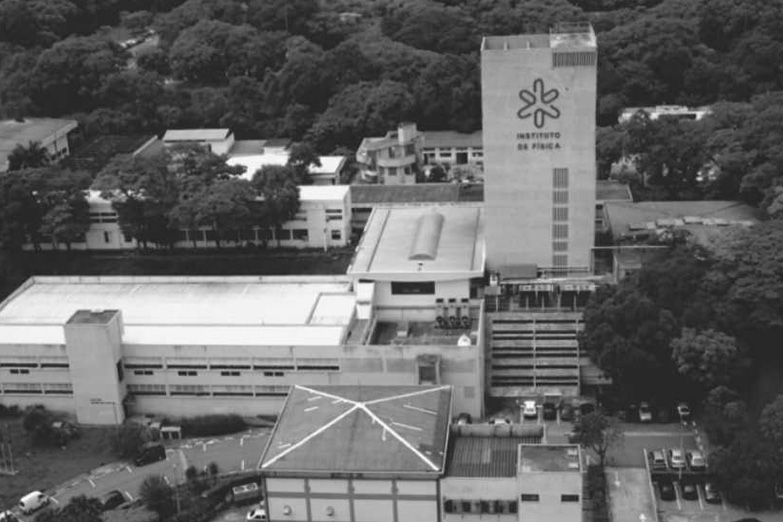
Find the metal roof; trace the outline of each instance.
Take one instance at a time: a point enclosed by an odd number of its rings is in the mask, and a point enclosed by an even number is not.
[[[438,476],[443,470],[447,445],[451,404],[451,386],[309,386],[295,385],[291,390],[259,464],[260,469],[267,471],[308,473],[317,472],[420,474]]]
[[[220,129],[175,129],[167,130],[163,138],[163,142],[180,141],[220,141],[226,139],[231,133],[230,129],[226,128],[222,128]]]
[[[401,185],[351,185],[351,198],[354,206],[381,204],[410,203],[449,202],[457,202],[459,198],[460,186],[456,184],[444,183],[431,183],[429,184]]]
[[[420,218],[432,212],[427,208],[374,208],[365,228],[365,232],[356,251],[356,256],[349,270],[350,275],[368,274],[377,277],[395,274],[402,274],[432,278],[433,274],[448,276],[484,273],[485,259],[483,235],[483,208],[479,205],[439,206],[438,213],[442,215],[442,228],[438,236],[437,248],[433,259],[414,259],[410,257],[412,240],[420,229]]]
[[[541,441],[541,436],[519,437],[490,437],[468,436],[454,436],[451,441],[446,476],[459,477],[515,477],[517,473],[517,452],[520,444],[535,444]]]

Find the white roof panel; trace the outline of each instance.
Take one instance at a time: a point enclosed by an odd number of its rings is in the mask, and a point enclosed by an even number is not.
[[[183,345],[216,346],[337,346],[341,344],[346,326],[191,326],[186,327],[174,326],[134,326],[126,328],[122,343],[132,345]]]

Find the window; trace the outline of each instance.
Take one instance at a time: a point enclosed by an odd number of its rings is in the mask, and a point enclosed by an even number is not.
[[[512,514],[516,514],[518,506],[516,501],[509,501],[508,504],[508,513]]]
[[[568,256],[564,254],[554,254],[553,257],[553,266],[556,268],[563,268],[568,266]]]
[[[562,494],[561,497],[561,502],[579,502],[579,495],[577,494]]]
[[[340,230],[331,230],[331,239],[337,241],[341,240],[342,239],[342,235]]]
[[[241,373],[238,371],[221,371],[221,376],[240,376]]]
[[[525,493],[521,494],[520,499],[523,502],[536,502],[540,501],[539,494],[528,494]]]
[[[104,231],[103,236],[104,234],[104,239],[105,243],[110,243],[111,239],[111,233],[106,231]]]
[[[199,372],[192,370],[181,370],[183,371],[178,371],[178,375],[181,376],[197,376]]]
[[[568,239],[568,224],[553,224],[553,239]]]
[[[189,232],[186,230],[178,230],[177,233],[177,241],[189,241]],[[198,236],[193,236],[196,237]]]
[[[568,169],[559,168],[555,168],[553,172],[553,188],[568,188]]]
[[[435,295],[435,282],[391,282],[391,291],[392,295]]]
[[[282,377],[285,375],[283,371],[266,371],[262,374],[266,377]]]
[[[596,63],[597,57],[596,53],[590,52],[560,52],[552,54],[553,62],[553,67],[565,67],[588,66],[594,66]]]
[[[553,251],[556,252],[563,252],[568,250],[568,242],[566,241],[554,241],[552,245],[553,247]]]
[[[327,222],[330,221],[339,221],[343,219],[342,209],[326,209],[326,218]]]
[[[133,237],[129,234],[125,233],[123,233],[123,238],[124,242],[129,243],[133,241]]]
[[[568,204],[569,200],[569,194],[567,190],[555,190],[553,193],[553,204],[557,205],[560,204]]]
[[[308,239],[308,230],[306,229],[295,229],[292,231],[293,235],[293,239],[296,240],[307,241]]]
[[[251,385],[228,385],[224,386],[214,385],[212,388],[212,392],[213,396],[253,396],[253,389]]]
[[[472,152],[472,154],[471,154],[473,158],[483,158],[483,152]]]
[[[397,168],[395,167],[388,167],[387,170],[387,174],[390,175],[397,175]]]
[[[273,229],[269,228],[265,228],[267,229],[262,229],[258,230],[258,239],[263,241],[264,240],[273,240],[274,238]]]
[[[154,372],[151,370],[134,370],[134,375],[154,375]]]
[[[562,222],[564,221],[568,221],[568,207],[553,207],[553,221],[558,221]]]
[[[123,382],[124,378],[124,372],[121,361],[118,361],[116,364],[117,373],[119,382]]]
[[[291,230],[289,229],[277,229],[276,232],[276,236],[277,240],[290,240],[291,238]]]
[[[289,389],[288,385],[261,385],[255,387],[255,396],[266,396],[285,397],[288,395]]]
[[[438,154],[439,157],[442,158],[451,158],[452,154],[451,150],[446,149],[444,150],[440,150]]]
[[[127,387],[129,393],[136,395],[166,395],[166,389],[164,384],[129,384]]]
[[[68,383],[49,383],[44,385],[44,394],[57,395],[72,395],[73,393],[72,385]]]
[[[241,229],[239,232],[239,239],[242,240],[248,241],[252,241],[256,240],[256,236],[255,231],[254,229]]]
[[[215,241],[217,238],[217,234],[215,230],[206,230],[205,232],[205,236],[207,241]]]
[[[472,503],[469,501],[461,501],[462,512],[465,513],[471,513]]]
[[[454,502],[451,500],[446,499],[445,501],[444,499],[444,506],[443,508],[445,513],[454,513],[455,511],[454,506]]]
[[[9,394],[42,394],[41,384],[33,383],[6,383],[3,385],[4,393]]]
[[[207,386],[201,385],[173,385],[171,388],[171,395],[209,395],[209,390]]]
[[[27,369],[23,369],[13,368],[14,369],[10,369],[10,373],[13,374],[28,374],[31,372]]]

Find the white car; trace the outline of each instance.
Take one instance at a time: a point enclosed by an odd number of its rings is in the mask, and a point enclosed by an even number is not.
[[[523,402],[523,417],[527,419],[537,419],[538,413],[536,402],[533,400],[528,400]]]
[[[669,451],[670,466],[674,469],[682,469],[686,467],[684,452],[680,449],[673,449]]]
[[[707,465],[704,457],[700,451],[692,451],[687,453],[688,460],[690,465],[691,469],[695,471],[701,471],[705,469]]]
[[[642,402],[639,407],[639,418],[640,422],[647,423],[652,422],[652,411],[648,402]]]
[[[265,508],[256,508],[247,513],[246,520],[250,522],[253,521],[258,521],[267,522],[268,520]]]
[[[50,503],[51,498],[39,491],[34,491],[22,497],[19,503],[19,508],[23,514],[28,515],[44,507]]]

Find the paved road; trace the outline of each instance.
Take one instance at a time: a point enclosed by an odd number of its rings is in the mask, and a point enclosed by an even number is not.
[[[684,427],[679,424],[650,424],[646,425],[632,424],[623,424],[624,435],[621,444],[609,452],[609,458],[612,466],[619,467],[645,467],[644,450],[650,451],[658,449],[682,448],[686,450],[699,449],[701,440],[692,426]]]
[[[56,503],[66,504],[71,498],[82,494],[98,497],[111,490],[118,490],[124,493],[129,500],[137,498],[139,487],[146,476],[158,474],[163,475],[171,484],[183,481],[185,469],[192,465],[202,470],[212,462],[217,464],[221,473],[244,471],[255,469],[268,438],[269,430],[252,430],[231,436],[186,440],[167,448],[167,459],[142,467],[119,463],[95,470],[90,476],[79,478],[55,493],[53,497]]]

